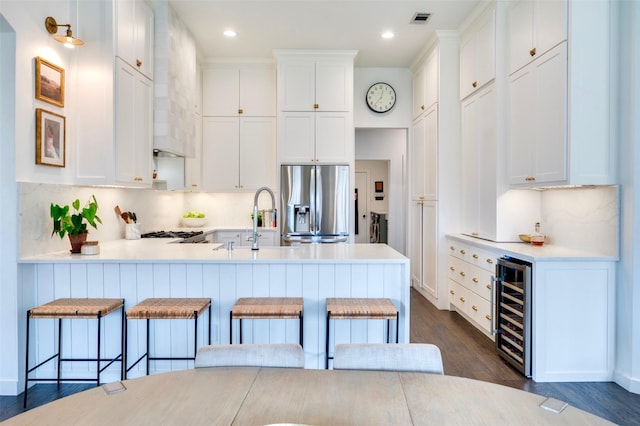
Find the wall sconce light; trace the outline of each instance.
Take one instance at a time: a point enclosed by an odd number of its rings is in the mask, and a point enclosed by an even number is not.
[[[65,47],[69,48],[73,48],[84,44],[84,42],[72,36],[71,24],[57,24],[56,20],[52,17],[47,17],[45,20],[45,27],[49,34],[56,34],[58,31],[58,27],[67,27],[66,34],[65,36],[59,35],[54,36],[54,39],[59,42],[64,44]]]

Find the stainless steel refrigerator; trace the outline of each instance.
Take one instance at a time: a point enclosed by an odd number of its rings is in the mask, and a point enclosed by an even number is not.
[[[281,172],[280,195],[281,199],[281,245],[290,245],[296,243],[327,243],[346,242],[349,235],[350,188],[349,181],[349,165],[282,165]]]

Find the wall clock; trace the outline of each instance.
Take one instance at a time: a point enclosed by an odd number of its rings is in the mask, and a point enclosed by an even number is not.
[[[385,113],[392,109],[396,101],[396,93],[392,86],[387,83],[379,82],[370,86],[366,94],[366,101],[367,105],[373,112],[380,113]]]

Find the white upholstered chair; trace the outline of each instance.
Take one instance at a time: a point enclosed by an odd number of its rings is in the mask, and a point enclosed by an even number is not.
[[[304,368],[304,354],[302,348],[299,344],[235,344],[233,345],[220,344],[216,345],[210,345],[201,347],[196,354],[195,364],[195,368],[211,367],[234,366],[273,367],[296,368]]]
[[[444,374],[441,352],[438,347],[432,344],[337,344],[335,348],[333,369],[405,371]]]

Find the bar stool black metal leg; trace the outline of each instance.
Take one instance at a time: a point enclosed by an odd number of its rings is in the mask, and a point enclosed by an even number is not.
[[[211,305],[209,305],[209,315],[208,332],[208,343],[210,346],[211,342],[211,309]]]
[[[242,344],[243,340],[243,333],[242,322],[242,318],[240,318],[239,321],[239,344]]]
[[[386,343],[389,344],[390,342],[390,321],[391,320],[387,319],[387,330]]]
[[[149,373],[149,369],[150,359],[149,361],[150,354],[149,350],[150,346],[150,335],[149,337],[150,331],[150,321],[148,318],[146,321],[146,374],[148,377]]]
[[[299,329],[300,327],[299,334],[299,338],[300,346],[303,347],[303,315],[302,311],[300,311],[299,316]]]
[[[101,343],[101,311],[99,311],[97,317],[97,330],[98,334],[97,343],[96,369],[96,386],[99,386],[100,382],[100,376],[101,364],[100,359],[101,353],[100,355]]]
[[[194,311],[194,359],[197,352],[197,340],[198,316],[198,311]]]
[[[126,355],[125,351],[126,343],[126,334],[125,321],[126,323],[124,304],[121,311],[121,355],[120,353],[121,361],[121,380],[125,380],[126,370]]]
[[[396,343],[399,343],[399,312],[397,312],[396,315]]]
[[[31,311],[29,309],[26,316],[26,340],[25,363],[25,382],[24,391],[23,404],[23,408],[26,408],[27,404],[28,383],[29,361],[29,323],[30,315]]]
[[[61,378],[61,363],[62,355],[61,357],[62,349],[62,319],[60,319],[62,318],[58,319],[58,350],[57,354],[58,358],[57,365],[57,387],[59,390]]]
[[[123,327],[124,327],[123,336],[123,370],[122,375],[124,380],[128,379],[127,378],[128,368],[127,364],[128,354],[128,320],[125,314],[124,318],[124,322]],[[123,316],[124,314],[124,307],[123,309]]]
[[[328,369],[329,363],[329,349],[330,329],[330,312],[327,312],[326,321],[326,352],[325,356],[326,360],[325,365],[325,369]]]
[[[233,313],[234,312],[230,311],[230,327],[229,325],[230,334],[229,343],[231,344],[233,343],[232,340],[233,317]]]

